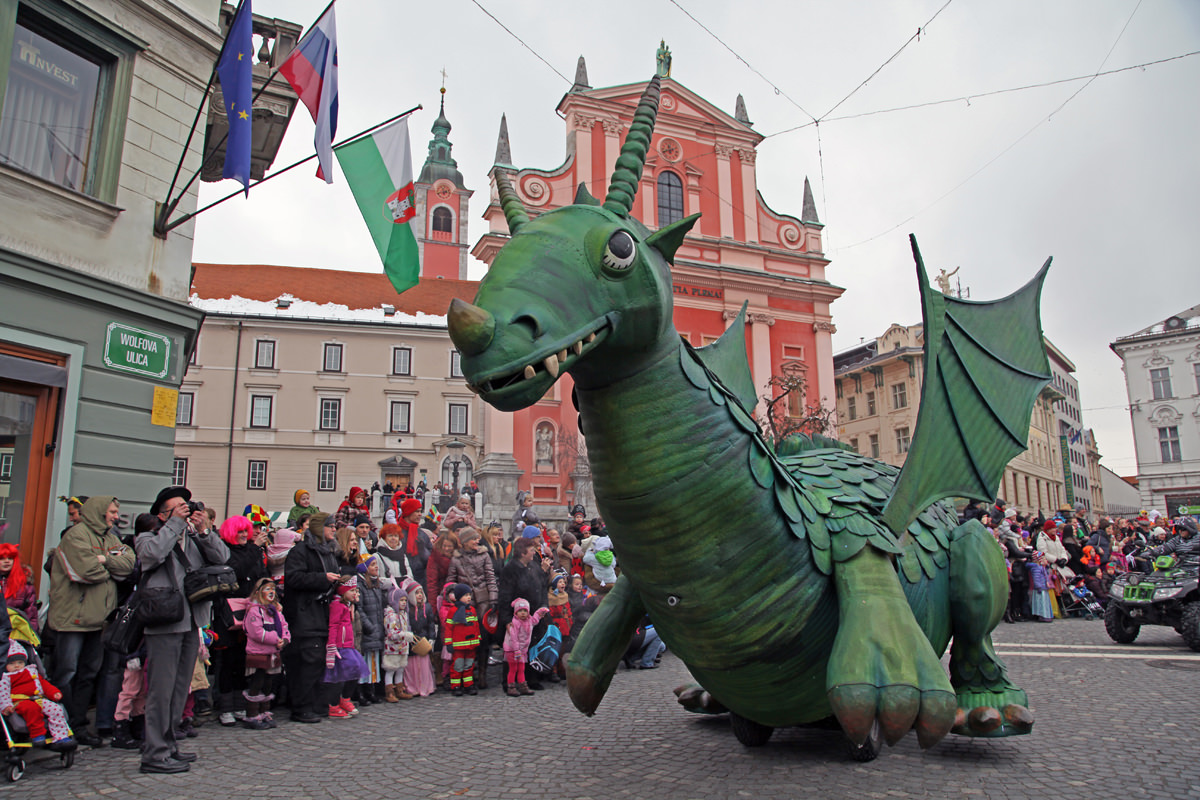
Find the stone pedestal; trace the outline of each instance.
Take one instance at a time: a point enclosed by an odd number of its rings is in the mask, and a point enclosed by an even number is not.
[[[479,487],[482,499],[477,498],[477,517],[482,525],[492,520],[500,520],[507,534],[512,517],[516,510],[516,499],[519,479],[524,473],[511,453],[488,452],[480,461],[474,473],[474,479]]]

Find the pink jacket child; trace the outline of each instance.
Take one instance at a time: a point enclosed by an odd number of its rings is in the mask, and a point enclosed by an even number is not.
[[[246,637],[246,653],[268,655],[278,652],[278,641],[290,642],[290,632],[286,621],[281,613],[273,607],[253,602],[247,605],[244,622]]]
[[[534,627],[542,617],[548,613],[548,608],[543,606],[531,615],[528,601],[522,598],[516,598],[510,603],[515,612],[512,621],[508,624],[503,646],[504,657],[508,666],[506,694],[513,697],[534,694],[527,686],[525,678],[525,668]]]
[[[27,652],[17,641],[10,641],[5,670],[0,676],[0,712],[6,716],[16,713],[26,722],[31,742],[38,745],[46,743],[48,725],[51,740],[59,747],[65,747],[73,743],[72,736],[63,706],[54,701],[62,699],[62,692],[40,676],[36,667],[27,665]]]

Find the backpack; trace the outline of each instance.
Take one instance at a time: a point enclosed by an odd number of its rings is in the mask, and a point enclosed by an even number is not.
[[[549,673],[553,671],[561,656],[563,644],[561,632],[556,625],[550,624],[542,638],[536,644],[532,645],[529,651],[529,664],[540,672]]]

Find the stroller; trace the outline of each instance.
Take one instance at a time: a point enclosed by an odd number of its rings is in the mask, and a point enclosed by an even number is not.
[[[1103,609],[1093,593],[1086,588],[1080,578],[1061,595],[1064,614],[1069,617],[1083,617],[1089,619],[1095,619],[1103,616]]]
[[[7,779],[12,783],[22,778],[26,769],[25,752],[35,746],[31,741],[25,721],[20,715],[14,713],[7,716],[0,715],[0,728],[3,732],[6,748],[5,758]],[[39,637],[33,630],[25,616],[15,609],[9,608],[8,612],[12,630],[10,639],[23,645],[28,654],[29,664],[35,667],[41,676],[45,676],[44,666],[35,648],[40,644]],[[68,769],[73,765],[77,749],[75,740],[71,738],[64,741],[43,745],[48,749],[59,752],[59,759],[63,769]]]

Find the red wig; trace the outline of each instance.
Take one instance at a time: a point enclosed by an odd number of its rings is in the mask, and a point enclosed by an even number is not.
[[[0,546],[0,559],[13,558],[13,566],[4,583],[4,595],[6,599],[11,599],[24,589],[27,579],[26,570],[19,557],[19,548],[14,544],[3,542]]]

